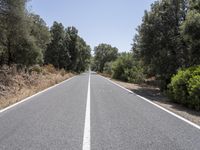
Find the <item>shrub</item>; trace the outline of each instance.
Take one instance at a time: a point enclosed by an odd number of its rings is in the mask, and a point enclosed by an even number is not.
[[[112,68],[112,76],[114,79],[118,79],[124,81],[128,81],[128,78],[125,74],[125,70],[131,69],[132,63],[132,56],[129,54],[123,53],[125,54],[123,54],[117,58],[117,60],[113,63]]]
[[[61,69],[60,72],[61,76],[65,76],[66,72],[65,69]]]
[[[173,101],[184,105],[191,108],[195,108],[196,110],[200,110],[200,66],[195,66],[197,67],[191,67],[187,69],[183,70],[179,70],[177,74],[172,77],[171,82],[168,87],[168,92]]]
[[[42,72],[42,68],[38,65],[35,65],[29,68],[29,74],[33,72],[37,72],[35,73],[40,74]]]
[[[49,65],[44,66],[45,70],[49,73],[56,73],[57,72],[55,68],[52,64],[47,64]]]
[[[188,99],[192,102],[190,102],[190,107],[194,107],[196,110],[200,110],[200,75],[195,75],[197,76],[193,76],[188,82],[188,89],[189,95]]]
[[[137,83],[142,82],[144,79],[143,69],[140,64],[140,63],[133,58],[132,54],[128,53],[124,53],[113,63],[112,68],[112,76],[113,78],[125,81]]]
[[[131,69],[125,69],[125,76],[127,77],[128,81],[128,82],[139,83],[143,82],[145,77],[144,76],[143,72],[143,68],[137,67],[135,66]]]
[[[112,63],[114,62],[107,62],[104,66],[103,73],[110,75],[112,74]]]

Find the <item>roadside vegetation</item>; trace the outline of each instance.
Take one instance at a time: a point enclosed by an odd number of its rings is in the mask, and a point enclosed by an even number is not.
[[[16,64],[11,66],[2,66],[0,69],[0,77],[1,75],[0,82],[0,109],[4,108],[21,100],[38,92],[56,84],[69,78],[73,76],[74,76],[74,74],[66,71],[63,69],[59,70],[57,69],[52,65],[48,65],[42,66],[36,65],[29,68],[28,72],[23,68],[17,70]]]
[[[184,105],[190,108],[193,108],[197,110],[200,110],[200,64],[199,66],[187,68],[188,69],[179,70],[177,74],[172,77],[171,82],[168,86],[169,90],[169,94],[174,102],[183,104]]]
[[[21,76],[20,80],[30,82],[38,76],[45,76],[58,74],[62,76],[62,81],[66,74],[76,73],[80,73],[88,69],[90,61],[92,70],[105,74],[115,79],[133,83],[149,83],[153,81],[155,85],[159,86],[161,91],[168,94],[172,101],[193,109],[200,110],[200,73],[199,69],[200,63],[200,0],[158,0],[153,3],[150,10],[144,12],[141,25],[138,26],[137,33],[133,39],[132,48],[130,52],[120,53],[117,48],[105,43],[100,44],[94,48],[94,55],[91,60],[91,47],[79,36],[78,31],[75,27],[65,27],[60,23],[55,21],[49,29],[44,20],[38,15],[28,11],[26,7],[28,0],[0,0],[0,96],[5,98],[7,89],[14,85],[19,86],[13,80],[17,76]],[[47,67],[57,71],[51,71],[54,73],[45,73]],[[56,83],[58,82],[56,78],[52,78]],[[41,81],[42,77],[35,81]]]
[[[72,76],[72,71],[74,74],[83,72],[88,68],[90,61],[90,55],[91,49],[84,40],[78,34],[78,30],[74,27],[64,27],[62,24],[55,21],[50,29],[47,26],[44,20],[38,15],[28,11],[26,7],[28,0],[0,0],[0,105],[6,106],[14,101],[8,99],[8,97],[13,95],[13,93],[20,97],[19,92],[27,88],[33,91],[28,93],[35,93],[34,91],[38,91],[59,82]],[[25,97],[31,95],[25,93]],[[41,85],[41,81],[43,85]]]
[[[107,74],[113,78],[128,82],[139,83],[146,82],[144,83],[149,83],[149,79],[155,79],[154,83],[159,86],[161,91],[168,94],[172,101],[200,111],[200,74],[199,70],[200,60],[200,0],[156,0],[151,6],[150,11],[145,11],[142,21],[142,23],[137,29],[137,33],[134,37],[131,53],[113,53],[113,49],[112,46],[103,47],[100,45],[94,49],[94,53],[92,69],[93,69],[101,73]],[[100,54],[99,49],[103,49]]]

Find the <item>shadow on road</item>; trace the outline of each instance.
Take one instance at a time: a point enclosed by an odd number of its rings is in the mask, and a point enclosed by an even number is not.
[[[163,105],[167,106],[168,107],[176,110],[180,112],[187,112],[187,113],[195,116],[200,117],[200,112],[193,110],[190,109],[183,106],[182,105],[171,102],[167,97],[162,94],[158,88],[146,87],[142,87],[137,89],[132,89],[130,90],[137,94],[146,98],[162,106]]]

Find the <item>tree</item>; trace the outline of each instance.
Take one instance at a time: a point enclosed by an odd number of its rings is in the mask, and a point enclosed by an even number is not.
[[[72,70],[76,70],[77,66],[77,60],[78,50],[76,46],[77,44],[78,35],[78,31],[75,27],[71,26],[73,27],[69,27],[66,29],[66,33],[68,37],[68,47],[70,56],[70,60],[69,69]]]
[[[164,0],[160,1],[156,1],[152,6],[150,12],[145,11],[145,14],[143,18],[143,22],[138,29],[138,35],[135,40],[135,44],[133,45],[133,49],[134,53],[138,55],[143,62],[145,66],[148,66],[153,74],[157,76],[162,82],[161,88],[166,90],[167,85],[170,81],[171,76],[176,73],[177,69],[183,66],[185,62],[184,53],[185,55],[185,44],[181,36],[179,28],[184,19],[185,19],[187,6],[187,0]]]
[[[107,62],[110,62],[116,60],[116,59],[118,55],[118,49],[115,47],[110,46],[112,45],[104,44],[99,44],[98,46],[94,48],[94,56],[95,54],[94,61],[94,65],[96,66],[95,70],[101,72],[103,72],[104,67]]]
[[[0,65],[7,63],[7,57],[6,59],[7,55],[6,57],[7,52],[6,45],[6,17],[8,13],[8,5],[6,1],[4,0],[0,0]]]
[[[67,69],[68,63],[70,58],[69,57],[68,49],[67,48],[65,44],[65,32],[64,27],[61,23],[55,22],[54,22],[52,27],[51,27],[50,31],[52,38],[51,42],[48,45],[47,49],[45,53],[45,63],[48,64],[53,64],[55,67],[60,69],[63,68]]]
[[[0,60],[1,64],[6,64],[10,65],[14,63],[19,63],[26,66],[31,65],[37,63],[41,59],[42,55],[41,51],[38,48],[35,42],[34,43],[34,38],[31,36],[29,31],[30,27],[28,21],[26,6],[26,0],[19,0],[15,1],[11,0],[1,0],[0,3],[1,8],[0,9],[0,17],[1,21],[0,26],[1,33],[0,44]]]
[[[60,69],[63,68],[66,70],[69,70],[80,73],[81,72],[88,68],[90,57],[90,53],[91,49],[90,48],[86,43],[78,34],[78,30],[74,27],[68,27],[66,30],[64,27],[61,23],[54,22],[53,26],[52,26],[50,31],[52,36],[52,39],[50,43],[47,48],[45,55],[45,63],[47,64],[49,63],[54,65],[55,67]]]
[[[5,16],[5,9],[6,9],[5,5],[5,1],[1,0],[0,1],[0,64],[4,64],[5,63],[5,59],[3,58],[5,58],[6,50],[6,43],[5,45],[6,41],[6,36],[5,21],[6,19],[5,18],[6,14]]]
[[[143,81],[144,79],[143,68],[140,63],[139,61],[138,61],[134,58],[132,53],[122,53],[112,64],[112,77],[116,79],[118,79],[124,81],[138,83]]]
[[[47,48],[47,44],[49,44],[50,40],[50,35],[51,37],[48,27],[46,25],[45,21],[41,18],[39,17],[41,16],[31,13],[30,13],[28,17],[29,17],[30,23],[30,35],[33,36],[35,43],[36,44],[38,49],[42,52],[42,57],[43,57]],[[43,58],[42,58],[41,62],[42,64],[43,62]]]
[[[198,0],[190,0],[189,5],[189,9],[185,20],[180,28],[181,28],[181,32],[184,39],[187,45],[188,66],[199,65],[200,63],[200,1]]]
[[[80,72],[84,71],[89,68],[91,54],[89,53],[91,53],[91,49],[81,37],[78,37],[77,42],[76,48],[78,51],[77,59],[76,64],[77,62],[77,67],[75,69],[76,72]]]
[[[0,65],[6,64],[10,65],[15,63],[20,64],[27,66],[35,64],[43,64],[45,61],[45,64],[52,64],[59,69],[63,68],[66,70],[70,70],[78,72],[84,71],[87,67],[89,63],[90,57],[90,53],[91,49],[86,43],[78,34],[78,30],[74,27],[68,27],[66,30],[61,23],[54,22],[54,23],[49,32],[49,29],[43,19],[38,15],[30,13],[26,10],[26,4],[28,0],[20,0],[16,1],[10,0],[0,0]]]

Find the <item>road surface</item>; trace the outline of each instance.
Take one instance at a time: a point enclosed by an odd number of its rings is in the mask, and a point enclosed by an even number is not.
[[[57,86],[37,95],[22,103],[0,113],[0,150],[44,150],[48,149],[83,150],[166,150],[200,150],[200,130],[184,121],[149,103],[139,97],[135,94],[129,92],[110,82],[104,78],[94,73],[84,73],[58,85]]]

